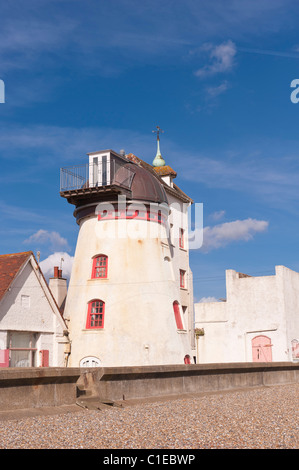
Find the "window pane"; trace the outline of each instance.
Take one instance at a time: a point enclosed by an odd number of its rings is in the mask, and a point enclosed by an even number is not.
[[[26,348],[35,347],[35,346],[34,342],[32,345],[32,341],[33,337],[32,333],[20,332],[11,332],[10,335],[10,347],[15,348]]]
[[[105,304],[104,302],[99,300],[94,300],[96,301],[92,301],[89,305],[89,311],[87,319],[87,328],[103,328],[104,322],[104,310]]]
[[[107,277],[107,256],[98,256],[94,261],[94,266],[93,277],[96,278],[103,278]]]
[[[28,367],[32,366],[31,361],[31,356],[30,351],[23,351],[17,350],[19,351],[10,351],[10,363],[11,367]]]

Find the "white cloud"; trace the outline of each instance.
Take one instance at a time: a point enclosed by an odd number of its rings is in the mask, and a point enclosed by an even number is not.
[[[217,298],[209,296],[210,297],[202,297],[199,301],[199,303],[204,303],[215,302],[219,302],[219,300]]]
[[[52,53],[61,51],[70,41],[76,30],[76,22],[65,18],[56,21],[52,21],[47,18],[41,19],[27,15],[20,20],[10,17],[3,20],[0,36],[0,57],[2,65],[5,70],[18,69],[28,69],[28,67],[38,63],[39,58],[43,53],[43,62],[45,66],[45,54],[48,52]]]
[[[201,249],[203,252],[207,252],[225,246],[230,243],[240,241],[247,241],[252,240],[254,235],[266,231],[269,225],[267,221],[259,220],[249,218],[244,220],[238,220],[217,225],[212,227],[208,226],[203,229],[203,243]]]
[[[235,63],[234,59],[237,51],[235,44],[230,40],[217,46],[215,46],[208,44],[202,48],[209,52],[209,57],[210,63],[197,70],[194,74],[199,77],[204,77],[209,76],[220,73],[229,72],[233,67]]]
[[[39,263],[42,271],[44,275],[47,280],[53,276],[55,266],[62,267],[62,277],[69,279],[71,274],[74,257],[65,252],[55,252]]]
[[[34,166],[40,173],[40,166],[37,167],[36,162],[40,165],[60,164],[62,158],[64,162],[68,160],[76,165],[76,161],[82,162],[82,154],[86,159],[86,153],[111,147],[111,142],[113,142],[113,150],[118,151],[123,148],[128,152],[132,152],[142,157],[146,148],[152,146],[153,142],[152,134],[146,135],[125,128],[119,129],[100,127],[84,127],[78,128],[41,125],[25,126],[13,125],[11,126],[7,125],[5,133],[0,134],[0,151],[2,151],[1,157],[9,159],[16,157],[28,160],[28,166],[32,160],[32,150],[38,155],[34,161]],[[152,161],[153,152],[151,152],[150,157]]]
[[[47,245],[51,251],[69,250],[69,246],[67,240],[60,235],[59,233],[54,231],[50,232],[46,230],[40,229],[23,242],[29,244],[36,245],[38,249],[39,245]]]
[[[296,142],[282,141],[275,139],[270,142],[266,139],[258,143],[259,147],[246,142],[242,143],[241,149],[219,150],[217,157],[199,153],[197,155],[190,153],[186,158],[190,164],[186,165],[180,159],[181,152],[173,146],[172,153],[176,159],[176,170],[182,179],[195,182],[210,188],[220,188],[230,191],[246,193],[259,202],[265,202],[271,206],[292,212],[298,208],[298,185],[299,169]]]
[[[213,220],[219,220],[224,217],[225,213],[225,210],[219,210],[221,211],[216,211],[210,215],[210,218]]]
[[[229,86],[226,80],[224,82],[217,86],[209,87],[206,90],[209,96],[213,98],[220,95],[226,91],[229,87]]]

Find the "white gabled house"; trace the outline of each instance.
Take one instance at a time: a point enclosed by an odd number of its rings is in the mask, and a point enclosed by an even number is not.
[[[66,365],[68,338],[67,329],[62,314],[52,293],[32,252],[26,252],[0,255],[0,367],[62,367]]]

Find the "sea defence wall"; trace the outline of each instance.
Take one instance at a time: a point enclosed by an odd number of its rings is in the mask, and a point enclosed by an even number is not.
[[[82,371],[78,368],[43,368],[37,367],[35,368],[6,368],[0,369],[0,411],[33,408],[50,407],[64,405],[70,405],[76,403],[77,383]]]
[[[85,383],[84,388],[96,396],[117,401],[123,400],[192,394],[225,391],[252,387],[299,383],[299,363],[282,363],[243,363],[221,364],[187,365],[181,365],[107,368],[82,371],[80,379],[81,384]]]
[[[134,367],[62,368],[12,368],[0,369],[0,411],[77,404],[78,398],[90,397],[95,399],[116,401],[175,396],[213,392],[230,391],[253,387],[299,383],[299,363],[283,363],[246,363],[187,365],[173,365]]]

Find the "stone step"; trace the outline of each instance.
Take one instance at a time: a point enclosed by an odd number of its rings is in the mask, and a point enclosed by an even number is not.
[[[123,406],[120,402],[116,402],[109,399],[107,399],[96,397],[79,397],[76,402],[77,405],[85,409],[92,410],[101,410],[106,409],[112,406],[112,407],[123,408]]]

